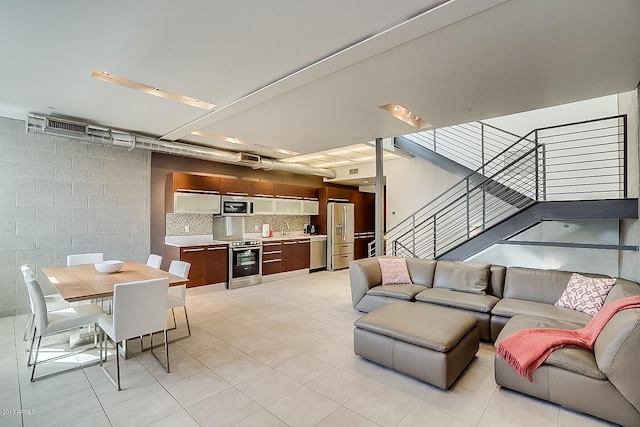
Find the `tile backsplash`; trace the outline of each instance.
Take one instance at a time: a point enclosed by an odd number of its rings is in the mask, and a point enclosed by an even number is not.
[[[213,217],[211,214],[194,214],[166,213],[166,236],[208,235],[212,233]],[[279,232],[286,228],[287,223],[291,231],[302,231],[305,224],[313,224],[312,218],[308,215],[255,215],[244,217],[245,221],[244,229],[245,233],[254,233],[262,231],[262,224],[267,223],[274,232]],[[190,231],[184,230],[187,225]],[[258,228],[256,232],[256,225]]]

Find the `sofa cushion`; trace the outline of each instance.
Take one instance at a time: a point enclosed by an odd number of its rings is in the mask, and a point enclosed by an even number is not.
[[[496,303],[491,312],[494,316],[513,317],[520,314],[523,314],[567,321],[583,326],[587,324],[592,317],[584,313],[573,310],[555,306],[550,304],[514,299],[505,298]]]
[[[601,309],[608,294],[616,279],[608,278],[590,278],[577,273],[573,273],[565,290],[560,298],[555,304],[557,307],[563,307],[583,312],[594,317]]]
[[[407,267],[406,259],[402,258],[379,258],[378,261],[379,262],[382,280],[382,285],[403,284],[412,283]]]
[[[407,267],[411,278],[412,283],[429,287],[433,286],[434,273],[438,262],[437,260],[430,259],[410,258],[406,258]]]
[[[603,372],[599,369],[593,352],[583,348],[565,347],[553,351],[547,358],[544,363],[582,375],[601,380],[606,380],[607,378]],[[500,333],[495,344],[497,348],[500,341],[520,330],[526,329],[539,328],[570,329],[571,330],[579,329],[581,326],[575,323],[542,317],[526,315],[517,315],[510,319]]]
[[[484,313],[490,313],[492,309],[500,299],[491,295],[480,295],[460,292],[456,292],[444,289],[437,289],[429,288],[424,290],[415,296],[416,301],[441,305]]]
[[[481,295],[486,295],[486,289],[488,285],[490,264],[466,262],[455,261],[448,288],[449,290],[458,291]]]
[[[369,295],[389,297],[405,300],[413,300],[416,295],[423,291],[425,287],[421,285],[411,284],[395,284],[393,285],[380,285],[368,290],[366,294]]]

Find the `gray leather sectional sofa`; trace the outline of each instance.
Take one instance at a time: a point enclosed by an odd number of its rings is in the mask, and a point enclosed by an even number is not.
[[[492,265],[484,265],[490,271],[486,295],[481,295],[451,290],[449,281],[456,262],[406,258],[407,266],[413,284],[381,285],[382,277],[378,261],[376,257],[352,261],[349,268],[353,308],[366,313],[392,302],[402,300],[422,304],[433,304],[472,314],[478,319],[481,340],[498,343],[503,338],[521,329],[540,327],[575,329],[585,326],[592,317],[584,313],[554,305],[564,291],[573,272]],[[495,367],[496,382],[502,386],[623,425],[640,425],[640,309],[629,309],[616,314],[600,334],[592,351],[575,348],[565,348],[554,351],[544,364],[534,372],[533,382],[523,379],[496,354]],[[640,285],[618,277],[605,302],[640,294]],[[580,273],[592,277],[609,277],[601,275]]]

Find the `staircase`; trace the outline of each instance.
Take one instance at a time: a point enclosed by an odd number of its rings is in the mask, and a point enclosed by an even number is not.
[[[468,172],[460,181],[387,232],[386,237],[386,253],[401,256],[446,259],[465,259],[542,221],[566,219],[608,219],[637,218],[637,199],[627,199],[626,173],[627,169],[627,146],[626,115],[611,117],[536,129],[522,138],[482,123],[460,125],[454,132],[471,136],[471,143],[465,145],[446,143],[453,138],[451,129],[422,132],[398,138],[396,142],[399,146],[448,168]]]

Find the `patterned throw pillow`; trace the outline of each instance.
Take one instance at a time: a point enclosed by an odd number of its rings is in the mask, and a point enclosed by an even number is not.
[[[382,277],[382,285],[397,284],[408,284],[412,283],[407,267],[406,260],[403,258],[378,258]]]
[[[565,290],[560,298],[555,304],[557,307],[563,307],[583,312],[592,316],[595,316],[600,311],[611,288],[615,282],[615,278],[602,279],[604,278],[592,278],[581,275],[577,273],[573,273]]]

